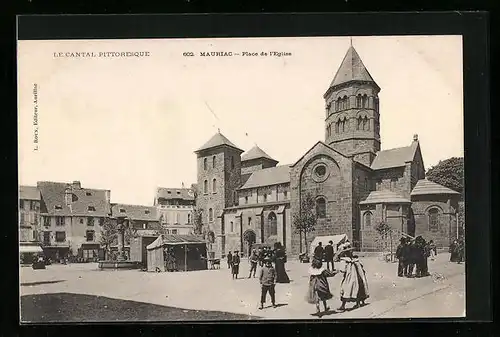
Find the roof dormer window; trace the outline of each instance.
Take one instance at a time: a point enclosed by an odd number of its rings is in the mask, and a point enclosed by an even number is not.
[[[121,208],[119,210],[120,213],[124,213],[127,211],[125,209]]]
[[[56,205],[55,204],[54,209],[58,210],[62,210],[62,206],[60,205]]]
[[[171,191],[167,191],[168,194],[171,194]]]
[[[86,196],[91,196],[92,195],[91,192],[86,192]]]
[[[145,210],[145,214],[150,214],[150,211],[149,210]]]
[[[177,194],[180,195],[182,193],[179,191],[177,191]]]
[[[95,211],[95,207],[93,206],[88,206],[88,211]]]

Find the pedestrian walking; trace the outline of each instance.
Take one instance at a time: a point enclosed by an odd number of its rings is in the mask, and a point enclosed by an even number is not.
[[[313,258],[314,258],[320,261],[323,261],[324,253],[324,249],[322,245],[322,242],[319,242],[317,246],[316,246],[314,250],[314,254]]]
[[[398,260],[398,268],[397,273],[398,277],[401,277],[406,276],[406,255],[405,257],[406,250],[405,252],[406,246],[406,242],[407,242],[406,238],[402,237],[400,240],[400,244],[398,246],[396,250],[396,257]]]
[[[457,262],[458,260],[458,241],[456,240],[454,240],[450,246],[449,248],[450,256],[450,262]]]
[[[326,245],[324,249],[324,253],[327,269],[330,270],[334,270],[334,254],[333,241],[330,240],[327,246]]]
[[[344,311],[347,302],[356,302],[354,308],[357,308],[365,304],[365,300],[369,297],[368,284],[366,277],[366,273],[362,264],[358,257],[352,254],[353,249],[349,242],[342,246],[338,255],[344,266],[338,269],[343,275],[341,286],[340,295],[342,303],[338,310]]]
[[[265,255],[264,250],[262,247],[259,247],[258,250],[258,254],[259,266],[262,267],[263,267],[264,263],[264,259]]]
[[[259,279],[261,286],[261,294],[260,305],[259,309],[263,309],[264,305],[266,302],[267,293],[269,293],[271,300],[272,305],[275,309],[276,305],[275,296],[275,289],[276,279],[277,275],[275,269],[273,268],[271,259],[267,256],[264,260],[264,266],[260,270]]]
[[[232,263],[233,257],[231,251],[229,251],[227,255],[227,259],[228,269],[231,269],[232,267]]]
[[[457,249],[457,263],[460,264],[464,261],[465,251],[465,243],[463,239],[462,239],[458,241],[456,251]]]
[[[253,271],[253,277],[255,278],[256,273],[257,265],[259,261],[259,258],[255,249],[254,249],[250,257],[250,272],[248,278],[251,278]]]
[[[410,278],[414,276],[413,272],[416,271],[416,266],[419,256],[419,250],[417,245],[416,244],[415,240],[413,240],[409,242],[408,249],[408,262],[407,277],[411,277]]]
[[[276,283],[287,283],[291,282],[286,272],[285,265],[287,261],[286,253],[284,248],[283,247],[280,242],[276,242],[275,245],[274,258],[275,268],[277,276]]]
[[[232,262],[231,267],[233,280],[238,278],[240,261],[239,251],[235,250],[237,251],[234,251],[234,255],[232,257]]]
[[[310,277],[308,291],[306,299],[308,303],[315,304],[316,308],[316,314],[321,315],[320,301],[321,303],[322,301],[325,313],[330,309],[327,304],[327,301],[333,297],[332,292],[331,294],[327,277],[331,277],[335,275],[335,272],[329,270],[324,268],[322,261],[317,259],[313,259],[309,272]]]

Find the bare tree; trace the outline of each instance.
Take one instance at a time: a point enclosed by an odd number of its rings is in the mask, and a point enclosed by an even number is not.
[[[300,208],[299,213],[295,213],[293,216],[293,222],[295,229],[300,235],[304,234],[304,244],[307,251],[307,234],[315,230],[315,228],[317,217],[315,210],[315,205],[316,203],[314,197],[310,193],[306,193],[301,199]],[[300,240],[300,250],[302,253],[302,240]]]

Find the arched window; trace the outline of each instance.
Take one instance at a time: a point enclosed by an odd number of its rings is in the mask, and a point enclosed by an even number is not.
[[[216,158],[214,155],[212,158],[212,167],[215,168],[216,162]]]
[[[267,194],[264,194],[263,197],[263,202],[267,202]]]
[[[213,222],[213,209],[211,208],[209,208],[208,216],[208,220],[209,222]]]
[[[233,233],[234,231],[234,224],[231,220],[230,225],[230,232]]]
[[[339,133],[339,123],[341,122],[337,121],[335,124],[335,132],[338,133]]]
[[[204,168],[204,170],[207,170],[207,158],[204,158],[203,164]]]
[[[209,181],[205,180],[204,179],[203,190],[205,194],[208,193],[208,182]]]
[[[361,93],[360,95],[359,93],[356,97],[356,107],[359,108],[361,107],[362,103]]]
[[[212,188],[212,192],[215,193],[216,191],[217,186],[217,182],[215,178],[213,179]]]
[[[367,108],[368,106],[368,98],[366,94],[365,93],[362,97],[362,106],[363,108]]]
[[[179,224],[180,222],[180,214],[178,213],[176,213],[176,224]]]
[[[364,228],[370,228],[372,224],[372,213],[368,211],[364,213]]]
[[[349,97],[345,96],[344,95],[344,99],[345,109],[349,109],[350,107]]]
[[[439,227],[439,212],[438,208],[431,208],[430,210],[429,208],[428,214],[429,230],[432,231],[438,231]]]
[[[187,223],[190,224],[191,224],[191,214],[188,214],[187,219]]]
[[[248,204],[248,196],[245,196],[245,204]]]
[[[367,117],[364,117],[363,120],[363,130],[366,131],[364,130],[369,130]]]
[[[339,97],[337,101],[337,111],[341,110],[342,108],[342,99]]]
[[[269,235],[273,236],[278,234],[277,227],[277,218],[274,212],[271,212],[268,216],[268,223],[269,231]]]
[[[363,118],[359,117],[357,119],[357,130],[362,130],[362,119]]]
[[[326,216],[326,200],[322,197],[320,197],[316,199],[316,214],[318,218],[325,218]]]
[[[380,99],[376,98],[374,100],[374,107],[376,112],[380,111],[379,110],[379,100]]]

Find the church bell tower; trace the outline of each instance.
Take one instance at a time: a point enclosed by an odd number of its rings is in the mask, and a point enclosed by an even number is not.
[[[364,65],[352,44],[346,54],[334,78],[324,96],[326,107],[325,142],[338,151],[369,167],[380,148],[380,133],[379,100],[378,95],[380,88],[375,82]]]

